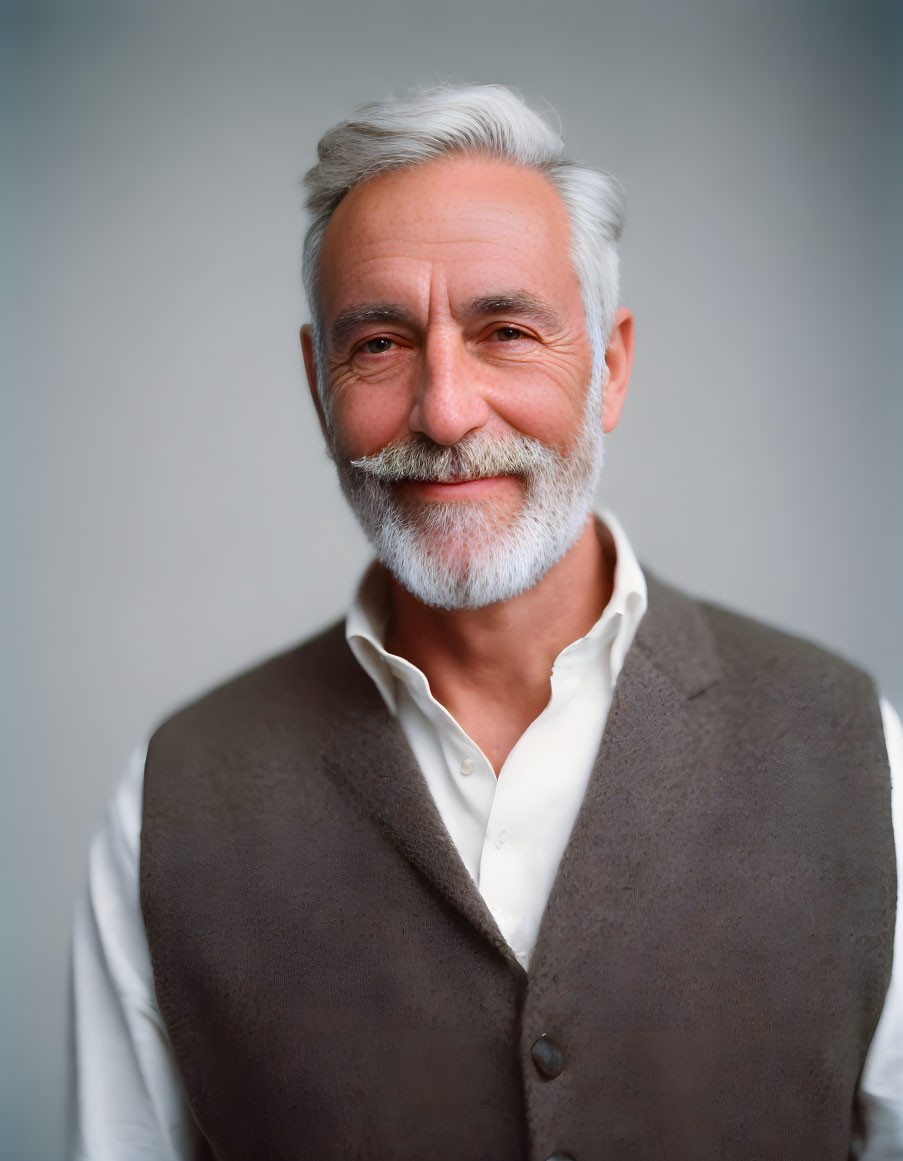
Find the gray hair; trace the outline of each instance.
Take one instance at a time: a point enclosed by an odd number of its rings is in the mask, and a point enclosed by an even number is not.
[[[404,97],[366,105],[323,135],[317,147],[318,160],[303,179],[308,192],[305,205],[310,217],[303,250],[303,277],[311,314],[319,393],[329,415],[324,380],[326,353],[318,291],[319,261],[324,232],[336,207],[352,188],[384,172],[421,165],[451,155],[479,155],[510,162],[542,173],[559,192],[571,226],[571,257],[580,286],[588,337],[593,351],[593,379],[603,374],[605,350],[619,300],[619,264],[617,246],[626,210],[620,185],[609,174],[568,161],[560,135],[516,93],[501,85],[447,85],[414,90]]]

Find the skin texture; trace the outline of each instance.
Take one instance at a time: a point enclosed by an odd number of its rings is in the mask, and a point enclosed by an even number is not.
[[[328,355],[328,377],[336,455],[357,459],[417,431],[446,446],[481,427],[491,434],[519,432],[566,453],[573,443],[583,416],[592,358],[584,323],[579,284],[570,262],[568,216],[554,187],[541,174],[508,164],[479,158],[454,158],[378,177],[352,190],[337,208],[323,238],[320,291]],[[549,701],[551,667],[559,651],[589,631],[611,596],[614,548],[599,541],[590,519],[576,544],[533,588],[510,601],[475,610],[440,610],[425,606],[391,579],[387,647],[422,668],[434,693],[485,753],[497,773],[518,738]],[[517,509],[523,495],[520,479],[510,477],[462,484],[408,483],[397,485],[406,504],[438,503],[450,498],[483,505],[501,518]],[[609,375],[599,422],[610,433],[619,420],[629,380],[633,348],[633,315],[620,308],[605,357]],[[326,432],[316,386],[310,328],[303,328],[302,344],[312,396]]]

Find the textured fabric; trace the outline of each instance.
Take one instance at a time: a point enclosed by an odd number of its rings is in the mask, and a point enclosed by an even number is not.
[[[558,1150],[580,1158],[847,1158],[855,1085],[888,987],[895,899],[888,777],[876,696],[867,677],[809,645],[690,601],[649,578],[649,610],[627,656],[591,782],[548,904],[528,979],[501,936],[443,826],[402,736],[336,629],[224,687],[170,721],[151,741],[146,771],[141,863],[142,904],[158,998],[195,1117],[219,1158],[544,1158]],[[562,1048],[563,1072],[546,1080],[533,1064],[529,1049],[542,1032]]]

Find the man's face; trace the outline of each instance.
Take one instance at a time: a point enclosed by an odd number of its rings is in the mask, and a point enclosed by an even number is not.
[[[327,353],[327,390],[335,456],[343,486],[383,561],[405,586],[427,603],[469,608],[506,599],[534,583],[573,543],[585,523],[601,461],[601,390],[590,388],[592,361],[577,278],[571,265],[569,221],[556,190],[538,173],[493,161],[460,158],[380,176],[354,189],[340,204],[327,227],[321,252],[320,298]]]

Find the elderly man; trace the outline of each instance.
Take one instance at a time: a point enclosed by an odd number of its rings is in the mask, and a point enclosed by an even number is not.
[[[819,1161],[903,1156],[903,975],[892,971],[897,892],[888,755],[901,760],[900,724],[864,674],[810,645],[684,596],[642,571],[617,520],[591,512],[605,433],[615,429],[630,382],[633,317],[617,303],[622,196],[611,178],[565,161],[560,139],[512,93],[499,87],[444,88],[367,108],[323,137],[309,185],[305,278],[314,321],[301,337],[313,399],[344,490],[377,553],[344,623],[218,689],[165,723],[136,758],[92,847],[89,890],[76,915],[74,946],[77,1158],[352,1158],[401,1161],[641,1158]]]

